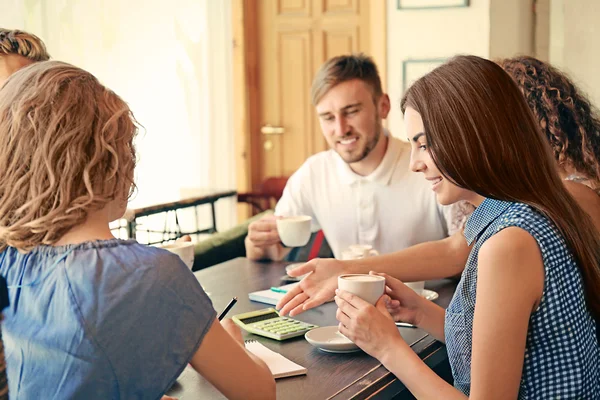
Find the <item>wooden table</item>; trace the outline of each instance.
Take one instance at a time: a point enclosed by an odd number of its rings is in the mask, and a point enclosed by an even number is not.
[[[127,211],[127,233],[129,238],[136,238],[137,218],[139,218],[162,213],[175,212],[180,209],[194,207],[206,204],[210,204],[211,207],[212,223],[209,228],[203,229],[197,229],[192,232],[180,232],[181,235],[186,234],[196,234],[213,233],[217,232],[216,221],[215,202],[223,198],[236,196],[237,192],[233,190],[196,189],[191,191],[186,192],[182,199],[147,206]],[[178,226],[177,214],[175,214],[176,220]]]
[[[363,352],[344,354],[325,353],[312,346],[302,337],[292,339],[281,342],[244,332],[245,339],[254,339],[308,369],[308,375],[277,380],[277,399],[376,399],[411,398],[404,385],[375,359]],[[277,263],[265,263],[253,262],[243,258],[239,258],[196,272],[195,275],[210,297],[216,310],[220,312],[234,295],[238,297],[238,302],[228,314],[230,316],[241,313],[271,307],[269,305],[250,301],[246,295],[250,292],[284,284],[281,279],[285,274],[285,262]],[[403,337],[430,367],[435,368],[443,365],[447,360],[445,346],[428,335],[422,330],[414,328],[398,328]],[[167,394],[183,400],[190,399],[221,399],[225,398],[215,388],[192,369],[188,367]],[[300,314],[294,318],[320,326],[338,325],[335,317],[336,305],[332,302]],[[450,280],[428,282],[426,287],[439,293],[440,297],[436,302],[443,306],[447,306],[455,289],[455,283]]]

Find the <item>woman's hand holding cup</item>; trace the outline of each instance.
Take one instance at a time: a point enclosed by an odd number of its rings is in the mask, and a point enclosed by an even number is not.
[[[422,318],[422,310],[423,302],[427,301],[419,294],[399,280],[384,273],[379,273],[371,272],[370,274],[374,276],[384,277],[386,286],[385,293],[390,298],[386,303],[387,310],[396,322],[406,322],[418,326]]]

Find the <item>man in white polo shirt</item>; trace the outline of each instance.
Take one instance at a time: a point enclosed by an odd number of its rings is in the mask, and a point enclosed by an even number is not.
[[[326,62],[317,73],[312,88],[312,99],[319,117],[322,131],[331,149],[310,157],[290,178],[275,211],[276,216],[308,215],[312,217],[312,231],[322,230],[336,258],[340,258],[343,250],[354,244],[370,244],[381,253],[390,253],[423,242],[441,239],[449,235],[442,207],[438,205],[430,184],[409,170],[410,145],[389,135],[384,129],[382,123],[390,111],[390,99],[383,91],[376,66],[370,58],[362,55],[336,57]],[[245,242],[247,258],[281,260],[290,251],[281,244],[273,215],[251,223]]]

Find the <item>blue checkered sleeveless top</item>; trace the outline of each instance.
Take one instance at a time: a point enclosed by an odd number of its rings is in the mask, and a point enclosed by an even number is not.
[[[478,252],[485,241],[504,228],[514,226],[524,229],[535,238],[541,250],[545,271],[545,289],[539,308],[530,316],[522,377],[518,399],[600,399],[600,349],[596,335],[596,324],[585,304],[582,276],[563,238],[550,220],[528,205],[487,199],[472,214],[466,225],[464,234],[469,244],[475,242],[455,294],[445,314],[445,339],[456,388],[469,396],[471,379],[472,334],[476,294]]]

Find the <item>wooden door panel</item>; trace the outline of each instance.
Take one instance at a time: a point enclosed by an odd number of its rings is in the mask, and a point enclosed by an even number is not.
[[[369,28],[369,0],[258,0],[259,45],[260,125],[282,126],[286,131],[281,135],[264,136],[259,132],[252,133],[261,144],[259,162],[263,180],[270,176],[290,175],[312,154],[328,148],[321,133],[316,115],[310,99],[310,89],[315,72],[326,59],[338,55],[361,51],[368,52]]]
[[[324,58],[327,59],[338,55],[359,52],[359,35],[358,28],[353,29],[349,28],[339,27],[326,30],[323,30],[322,35],[324,54]]]
[[[312,117],[314,113],[309,96],[311,82],[313,77],[311,73],[312,59],[312,43],[309,29],[302,31],[280,32],[278,49],[280,57],[279,68],[280,85],[279,90],[279,103],[281,119],[281,124],[285,129],[285,133],[280,136],[281,141],[280,148],[281,175],[289,176],[299,167],[312,152],[312,142],[311,133],[314,129]]]
[[[279,16],[288,14],[289,15],[300,15],[309,16],[311,13],[311,0],[277,0],[277,15]],[[265,0],[258,0],[263,1]]]
[[[335,12],[334,13],[342,11],[342,12],[347,11],[354,12],[358,12],[359,6],[359,0],[324,0],[323,5],[323,13]]]

